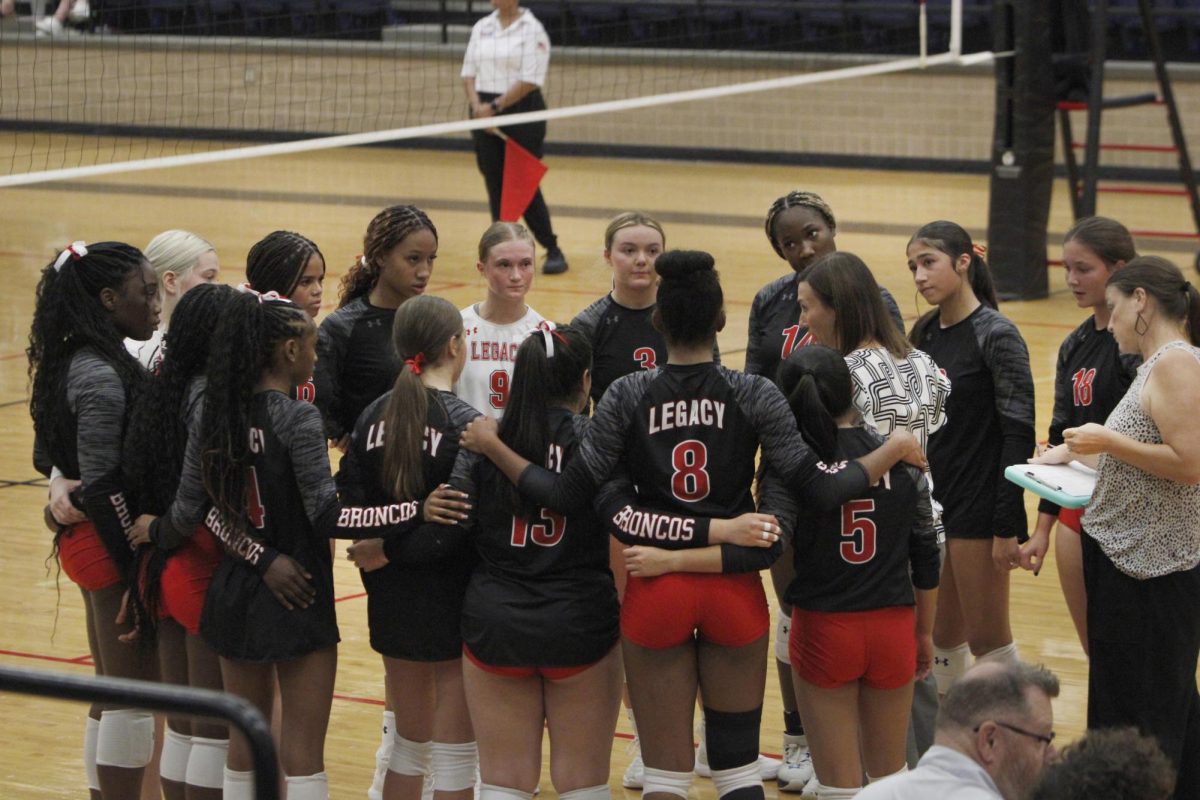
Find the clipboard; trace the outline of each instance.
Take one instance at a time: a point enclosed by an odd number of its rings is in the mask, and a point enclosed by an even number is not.
[[[1076,460],[1064,465],[1046,465],[1018,464],[1007,467],[1004,474],[1005,478],[1064,508],[1073,509],[1081,508],[1087,505],[1091,498],[1096,483],[1096,471]]]

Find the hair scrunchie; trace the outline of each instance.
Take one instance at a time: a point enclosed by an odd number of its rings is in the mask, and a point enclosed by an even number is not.
[[[404,363],[414,375],[419,376],[422,372],[423,365],[426,363],[425,357],[423,353],[417,353],[414,357],[405,360]]]
[[[54,264],[54,271],[59,272],[69,257],[73,261],[78,261],[89,253],[85,242],[81,240],[77,240],[66,247],[58,256]]]

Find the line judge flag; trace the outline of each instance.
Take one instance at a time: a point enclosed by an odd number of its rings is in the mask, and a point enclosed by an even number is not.
[[[515,222],[522,217],[537,191],[540,181],[548,169],[544,163],[510,137],[506,140],[500,211],[500,221]]]

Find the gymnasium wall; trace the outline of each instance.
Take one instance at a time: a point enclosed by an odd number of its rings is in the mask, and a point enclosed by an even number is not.
[[[242,133],[271,137],[368,131],[443,121],[462,115],[465,105],[457,79],[463,46],[156,37],[83,36],[62,40],[8,39],[0,50],[0,126],[105,126],[127,133],[155,129]],[[993,84],[990,66],[828,82],[791,90],[552,122],[549,140],[553,152],[603,152],[618,146],[625,153],[799,161],[826,159],[833,164],[981,170],[987,166],[992,129]],[[555,51],[546,92],[552,107],[831,69],[863,62],[855,58],[736,53],[672,53],[560,48]],[[1153,106],[1105,114],[1105,143],[1168,144],[1164,112]],[[1194,139],[1200,135],[1200,68],[1190,65],[1173,66],[1185,130]],[[1153,77],[1148,64],[1109,64],[1108,94],[1153,91]],[[1154,169],[1173,166],[1171,154],[1105,153],[1103,164]],[[1081,132],[1085,117],[1075,114]]]

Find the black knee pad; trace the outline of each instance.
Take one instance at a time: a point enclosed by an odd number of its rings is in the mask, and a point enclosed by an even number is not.
[[[707,756],[710,767],[713,771],[729,769],[757,761],[762,709],[761,705],[752,710],[740,712],[724,712],[704,707]]]

